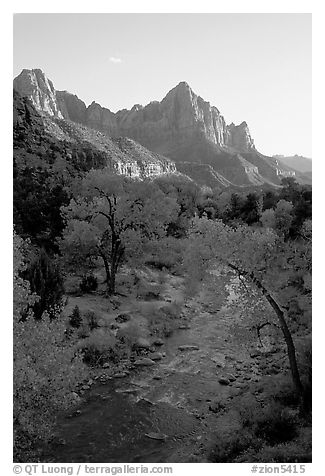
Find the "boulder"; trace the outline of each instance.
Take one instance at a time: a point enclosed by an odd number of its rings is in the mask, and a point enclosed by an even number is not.
[[[181,351],[190,351],[199,350],[199,347],[196,345],[182,345],[177,348]]]
[[[228,378],[224,377],[220,377],[218,380],[218,382],[222,385],[228,385],[230,384],[230,380]]]
[[[149,355],[151,359],[151,360],[156,361],[161,360],[163,356],[162,355],[162,354],[158,352],[153,352],[155,353],[152,353]]]
[[[217,413],[223,410],[226,406],[226,401],[223,399],[219,398],[212,402],[209,406],[209,410],[213,412],[213,413]]]
[[[71,395],[74,401],[79,402],[81,400],[79,395],[75,392],[72,392]]]
[[[149,349],[151,345],[149,341],[145,338],[143,337],[139,337],[136,342],[135,341],[134,347],[140,349]]]
[[[156,338],[153,342],[154,345],[156,346],[160,346],[164,345],[164,341],[160,338]]]
[[[113,377],[116,378],[123,378],[127,376],[127,373],[123,372],[118,372],[114,374]]]
[[[162,440],[164,441],[167,437],[167,435],[160,433],[151,432],[144,435],[148,437],[148,438],[158,440]]]
[[[122,313],[120,314],[115,318],[116,322],[121,323],[128,322],[131,318],[132,317],[128,314],[126,313]]]
[[[137,360],[134,363],[135,366],[150,366],[155,365],[155,361],[149,358],[142,358]]]

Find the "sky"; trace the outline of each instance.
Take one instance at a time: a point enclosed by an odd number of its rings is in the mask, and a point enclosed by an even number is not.
[[[75,94],[87,104],[95,101],[115,112],[120,109],[130,108],[135,104],[146,104],[153,100],[160,100],[181,81],[186,81],[195,92],[220,110],[228,124],[246,121],[258,150],[267,155],[279,154],[312,156],[311,143],[312,112],[311,37],[311,14],[288,13],[188,14],[18,14],[14,15],[14,77],[23,69],[41,68],[54,85],[55,89],[68,91]]]

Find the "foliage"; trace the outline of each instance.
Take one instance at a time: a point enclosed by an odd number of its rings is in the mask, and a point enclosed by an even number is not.
[[[25,244],[19,236],[14,233],[14,419],[17,445],[19,443],[21,434],[27,435],[29,438],[46,440],[51,437],[56,416],[58,412],[72,404],[72,398],[71,393],[77,383],[85,378],[86,373],[74,346],[65,339],[65,327],[63,322],[58,319],[53,320],[45,313],[41,321],[36,321],[30,307],[37,297],[31,293],[29,283],[20,276],[21,271],[25,268],[24,257],[24,250]]]
[[[84,319],[85,317],[85,322],[86,322],[91,332],[92,331],[99,327],[98,321],[98,317],[96,315],[93,311],[87,311],[85,314]]]
[[[200,200],[200,191],[198,186],[192,181],[176,175],[177,176],[160,177],[155,179],[155,183],[166,196],[175,200],[179,208],[178,212],[170,222],[167,229],[167,235],[179,238],[184,237],[189,226],[189,219],[194,216],[198,209],[198,204]]]
[[[85,293],[89,293],[97,290],[98,284],[97,278],[92,274],[87,274],[83,276],[81,281],[80,284],[80,288],[81,292]]]
[[[71,327],[78,328],[80,328],[82,321],[82,317],[78,306],[76,305],[73,310],[71,315],[69,319],[69,323]]]
[[[253,435],[249,431],[245,431],[241,430],[240,432],[236,431],[226,432],[218,432],[217,440],[214,444],[212,449],[209,455],[209,461],[217,463],[226,463],[233,462],[236,457],[248,449],[253,447],[258,450],[261,446],[261,442],[256,440]]]
[[[297,418],[297,414],[288,408],[276,402],[272,402],[263,407],[258,404],[254,403],[251,400],[240,408],[240,414],[242,426],[249,429],[256,438],[262,439],[268,443],[271,444],[281,443],[293,439],[297,434],[297,426],[298,422]]]
[[[300,325],[304,315],[309,315],[311,304],[311,291],[308,286],[311,269],[311,251],[308,243],[287,242],[269,229],[255,229],[245,226],[238,226],[234,229],[226,225],[220,220],[213,221],[203,218],[194,220],[189,239],[189,244],[185,253],[185,263],[192,280],[200,283],[207,275],[207,271],[212,268],[221,265],[238,275],[241,291],[235,305],[247,310],[247,295],[250,299],[254,295],[249,291],[253,288],[258,297],[266,300],[268,305],[280,327],[286,342],[292,374],[298,392],[302,392],[302,386],[297,365],[294,344],[289,326],[289,319],[294,315],[296,319],[296,325]]]
[[[31,262],[23,274],[24,278],[29,280],[31,292],[37,294],[39,298],[32,307],[36,319],[41,319],[42,315],[46,311],[51,318],[55,317],[60,309],[62,302],[62,297],[64,292],[63,283],[63,279],[60,267],[55,259],[49,257],[45,250],[41,249],[34,259]]]
[[[67,260],[80,267],[84,267],[88,263],[98,258],[102,259],[104,264],[107,278],[107,290],[110,294],[115,292],[115,278],[120,265],[126,260],[140,263],[144,250],[149,240],[158,239],[166,235],[168,224],[177,213],[178,208],[175,199],[167,197],[152,182],[136,182],[117,176],[113,176],[107,171],[91,170],[83,181],[79,196],[71,201],[68,207],[61,209],[67,225],[61,243],[61,248]]]
[[[63,229],[63,222],[60,212],[60,207],[69,203],[69,195],[63,185],[58,182],[53,183],[51,173],[45,169],[40,167],[26,166],[18,166],[15,160],[14,165],[13,198],[13,206],[14,222],[18,233],[25,237],[29,237],[38,245],[46,248],[50,250],[55,250],[55,237],[59,235]]]
[[[118,343],[115,337],[109,330],[100,328],[95,328],[90,334],[80,345],[81,350],[83,357],[84,362],[88,365],[94,367],[102,366],[105,363],[111,361],[117,361],[120,356],[118,348]]]
[[[291,393],[291,389],[281,386],[272,378],[270,382],[270,387],[266,389],[267,404],[260,403],[250,394],[244,396],[238,400],[232,408],[232,413],[227,415],[230,424],[220,424],[216,433],[216,440],[211,449],[209,460],[213,462],[235,462],[270,461],[264,457],[268,454],[272,455],[272,461],[281,462],[292,462],[288,455],[297,455],[306,445],[306,439],[300,437],[301,432],[304,422],[300,419],[296,409],[284,403],[283,397],[287,392]],[[288,448],[288,454],[285,454],[284,448]],[[303,462],[307,457],[301,455]],[[278,399],[281,393],[282,400]]]
[[[274,229],[276,228],[275,215],[275,213],[273,209],[265,209],[261,215],[260,221],[265,228],[269,228]]]
[[[181,267],[183,256],[183,252],[184,246],[186,242],[185,239],[175,238],[171,236],[168,236],[158,240],[151,241],[148,245],[145,261],[147,265],[148,264],[160,270],[166,269],[172,272],[178,272]]]
[[[292,203],[282,199],[277,203],[275,210],[275,226],[278,233],[283,236],[287,238],[293,219],[292,213],[293,207]]]
[[[118,330],[117,335],[118,339],[124,344],[125,344],[131,349],[133,348],[139,338],[142,337],[143,332],[140,327],[136,322],[129,322],[128,325]]]

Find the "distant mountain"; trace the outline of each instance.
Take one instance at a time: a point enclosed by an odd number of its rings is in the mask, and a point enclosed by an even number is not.
[[[38,112],[28,98],[22,96],[14,90],[14,109],[13,113],[14,125],[14,159],[17,164],[47,164],[53,169],[69,169],[72,174],[81,171],[86,171],[92,168],[99,168],[108,167],[114,173],[142,179],[148,177],[152,177],[164,174],[176,174],[175,164],[169,159],[161,156],[146,149],[131,139],[126,138],[112,139],[99,132],[79,124],[59,118],[53,115],[43,115]]]
[[[278,159],[280,162],[293,169],[303,173],[311,173],[312,171],[312,160],[309,158],[302,156],[296,155],[292,156],[274,155],[273,158]]]
[[[199,183],[221,188],[229,186],[248,187],[268,185],[279,186],[283,177],[294,176],[300,181],[308,181],[308,178],[276,159],[265,156],[256,150],[246,122],[237,125],[233,124],[227,125],[219,110],[203,99],[195,94],[186,82],[181,82],[167,94],[161,102],[154,101],[145,106],[136,105],[130,110],[123,109],[115,113],[94,102],[88,106],[76,96],[66,91],[56,91],[52,83],[39,68],[32,70],[24,70],[14,80],[14,86],[23,96],[27,96],[37,110],[51,118],[56,123],[64,120],[73,129],[72,123],[79,124],[79,130],[83,126],[103,133],[108,141],[114,142],[113,138],[126,137],[132,139],[159,156],[167,157],[176,163],[177,170],[186,174]],[[86,134],[94,136],[94,131]]]

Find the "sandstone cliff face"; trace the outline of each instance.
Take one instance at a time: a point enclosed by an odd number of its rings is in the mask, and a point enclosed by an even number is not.
[[[187,83],[182,82],[168,93],[164,99],[160,102],[152,102],[145,107],[137,106],[133,107],[130,111],[121,111],[117,114],[119,130],[120,134],[135,138],[139,142],[160,152],[164,151],[166,153],[173,149],[194,138],[204,137],[216,144],[222,147],[226,146],[228,134],[227,127],[224,119],[217,108],[213,107],[193,92]]]
[[[58,104],[56,96],[56,92],[52,83],[44,74],[40,69],[36,69],[30,70],[24,69],[19,76],[14,79],[14,88],[24,96],[27,96],[37,110],[44,112],[56,117],[63,118],[63,116]]]
[[[56,98],[58,105],[58,107],[64,119],[67,119],[85,125],[87,121],[87,108],[84,102],[77,97],[77,96],[70,93],[66,91],[56,91]]]
[[[247,152],[255,148],[247,124],[244,122],[236,127],[233,123],[228,127],[219,110],[195,94],[186,82],[181,82],[167,94],[161,102],[154,101],[144,107],[136,105],[130,110],[122,110],[115,113],[94,102],[88,107],[76,96],[65,91],[55,91],[52,83],[40,69],[24,70],[14,81],[14,87],[23,95],[29,97],[36,109],[56,117],[68,119],[98,130],[113,137],[124,136],[130,137],[157,152],[166,153],[194,138],[203,138],[222,148],[229,148],[239,152]]]
[[[119,134],[117,122],[114,114],[108,109],[102,107],[97,103],[93,102],[87,109],[86,118],[86,125],[88,126],[106,133],[111,136],[117,136],[121,134]]]
[[[145,106],[136,105],[130,110],[123,109],[115,113],[94,102],[87,107],[78,97],[65,91],[55,91],[53,85],[40,70],[24,70],[14,81],[14,86],[22,95],[27,96],[38,111],[44,112],[58,120],[66,118],[67,122],[59,134],[64,134],[64,129],[78,123],[88,129],[86,135],[96,134],[95,130],[105,134],[100,138],[96,137],[92,145],[95,149],[103,137],[109,138],[129,137],[151,151],[153,160],[143,161],[144,151],[140,152],[141,159],[139,163],[133,158],[138,146],[132,148],[133,159],[129,154],[127,162],[120,157],[115,165],[120,173],[136,176],[145,176],[163,173],[175,172],[174,166],[165,166],[154,158],[155,153],[175,161],[179,171],[185,170],[195,181],[197,176],[224,186],[231,184],[238,186],[259,185],[265,183],[276,185],[280,184],[279,168],[272,158],[264,156],[256,150],[246,122],[239,125],[232,124],[228,125],[218,109],[194,93],[186,82],[181,82],[167,94],[161,102],[154,101]],[[118,147],[109,156],[114,163],[114,154],[122,151]]]
[[[237,150],[244,152],[248,152],[255,149],[254,142],[250,134],[249,129],[245,121],[237,126],[232,123],[228,126],[229,136],[228,141],[228,145],[232,147]]]
[[[31,164],[37,159],[45,163],[49,161],[54,162],[53,168],[60,167],[86,171],[92,168],[108,168],[113,172],[133,178],[145,179],[161,175],[177,173],[175,163],[168,159],[150,151],[134,141],[126,138],[112,139],[106,135],[82,125],[50,115],[40,115],[29,99],[22,96],[14,90],[13,116],[14,126],[14,159],[19,162],[24,161]]]

